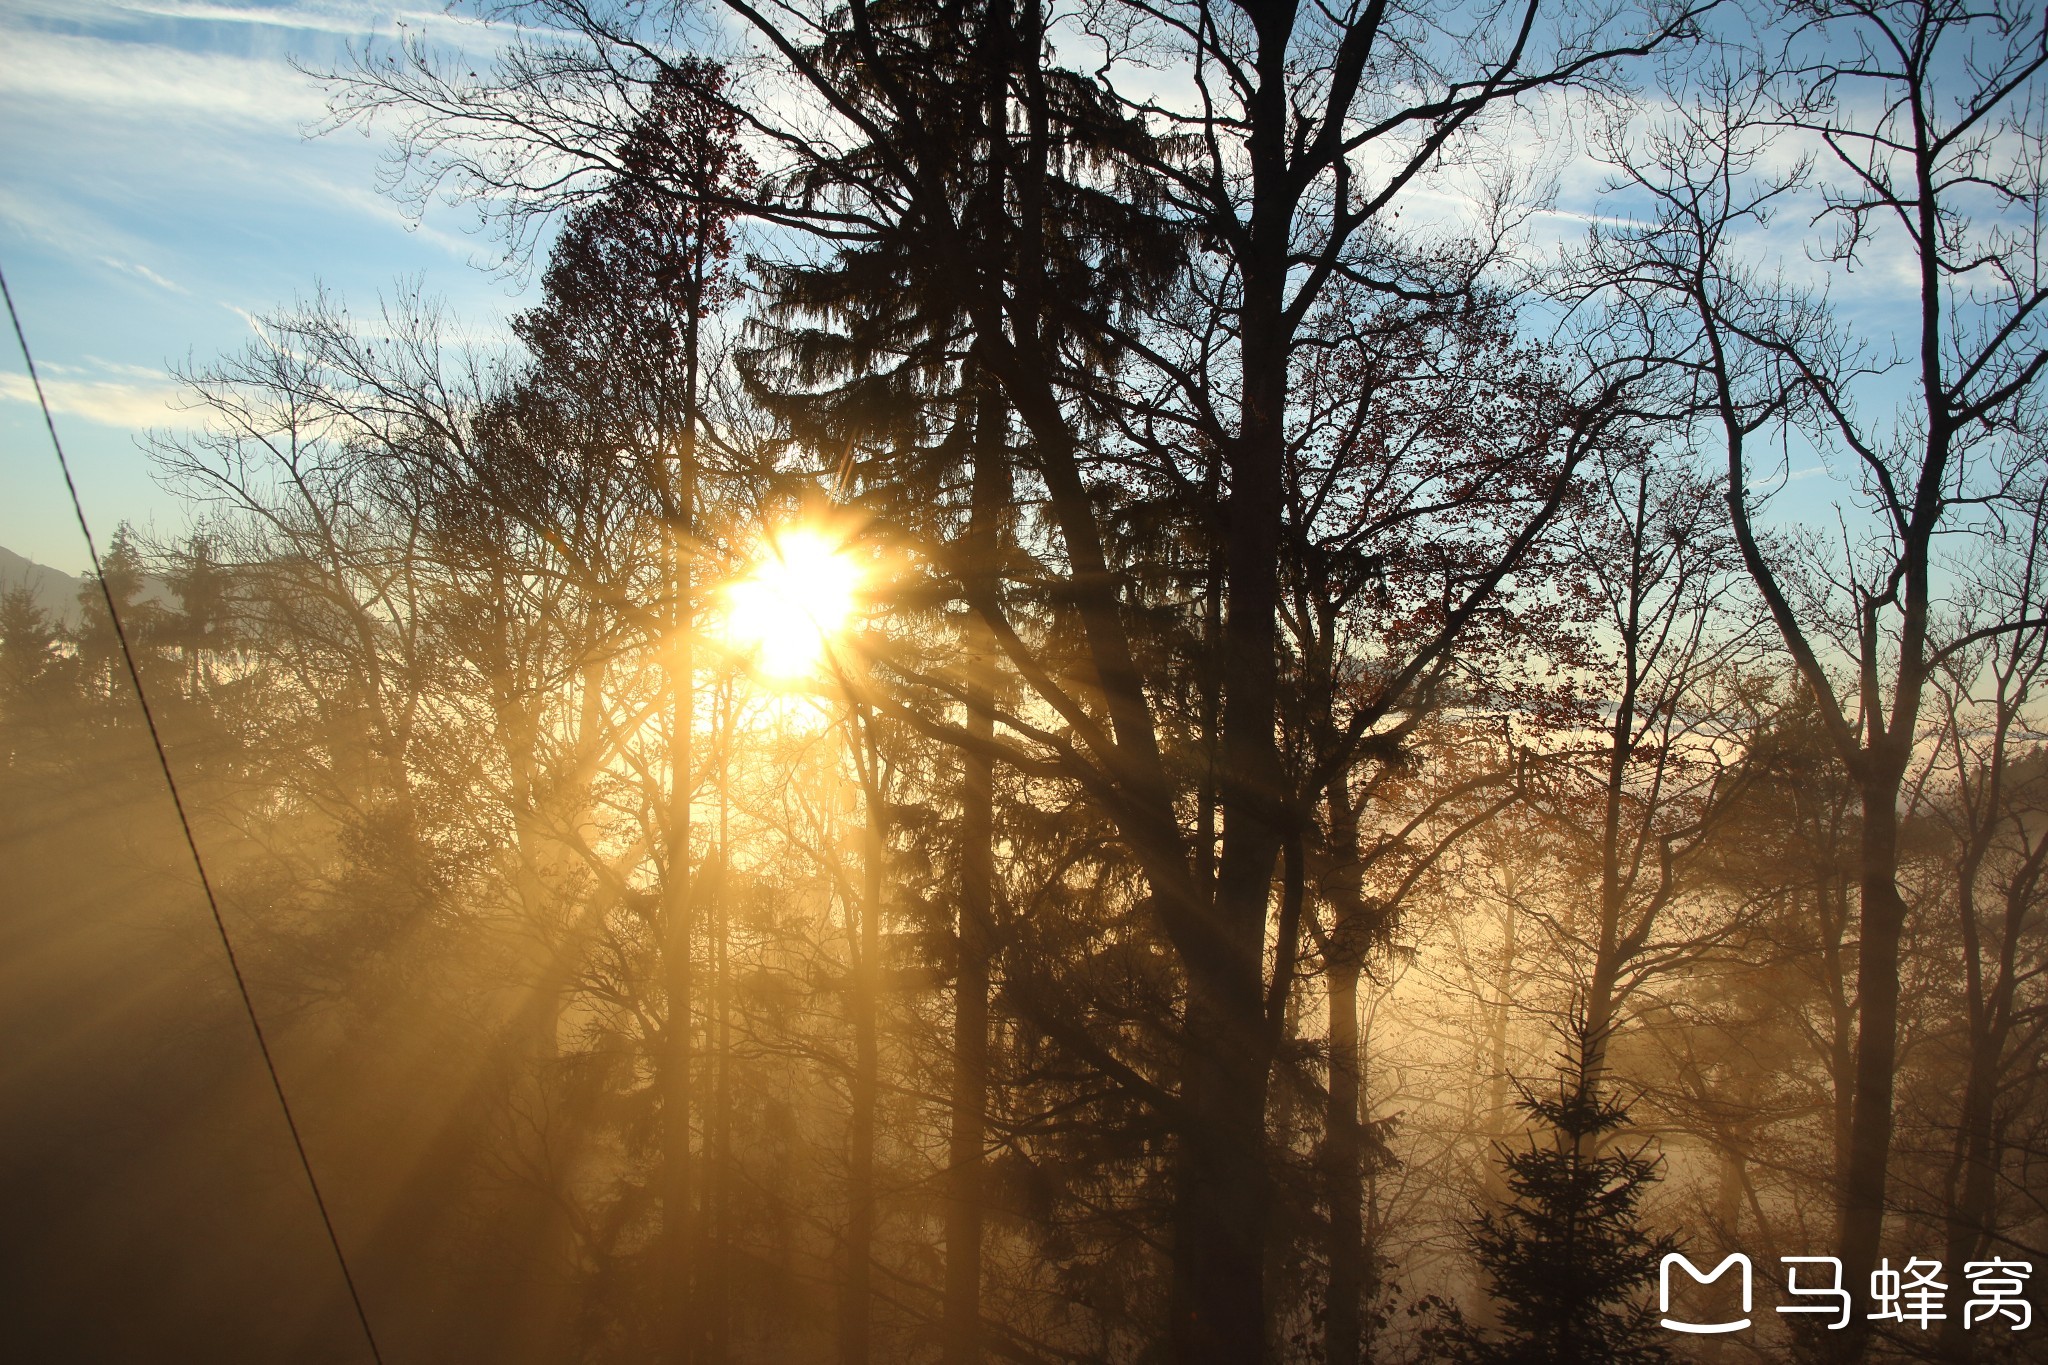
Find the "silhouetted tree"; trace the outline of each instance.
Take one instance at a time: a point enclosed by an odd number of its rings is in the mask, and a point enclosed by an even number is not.
[[[1469,1245],[1490,1285],[1502,1328],[1497,1334],[1455,1329],[1446,1336],[1463,1359],[1495,1365],[1573,1365],[1595,1361],[1617,1365],[1658,1365],[1672,1359],[1646,1294],[1659,1275],[1659,1261],[1677,1245],[1670,1236],[1653,1236],[1643,1228],[1641,1204],[1658,1172],[1644,1145],[1626,1151],[1611,1145],[1628,1120],[1628,1105],[1607,1093],[1586,1062],[1594,1041],[1582,1019],[1571,1027],[1553,1093],[1524,1087],[1519,1105],[1536,1127],[1524,1147],[1497,1148],[1509,1195],[1501,1207],[1482,1210],[1468,1230]]]
[[[2036,264],[2048,239],[2048,187],[2039,170],[2048,147],[2048,31],[2025,5],[1961,8],[1936,0],[1785,4],[1763,54],[1715,68],[1654,127],[1616,130],[1606,154],[1644,210],[1632,222],[1597,229],[1590,258],[1624,348],[1667,369],[1675,416],[1695,420],[1726,474],[1726,501],[1739,555],[1814,702],[1821,729],[1860,793],[1854,1077],[1835,1240],[1847,1284],[1865,1284],[1883,1246],[1900,1055],[1902,970],[1914,889],[1903,873],[1904,799],[1924,736],[1922,708],[1945,660],[2032,618],[1960,625],[1946,596],[1947,546],[1984,529],[2038,453],[2040,401],[2048,371],[2048,303]],[[1805,288],[1749,256],[1748,235],[1795,202],[1811,212],[1807,251],[1846,273],[1889,251],[1911,288],[1894,343],[1870,344],[1831,309],[1825,288]],[[1867,534],[1834,544],[1799,535],[1775,540],[1764,523],[1779,435],[1792,428],[1855,471]],[[1793,161],[1769,155],[1791,137],[1823,152]],[[1868,1326],[1859,1318],[1845,1332],[1844,1354],[1856,1357]]]

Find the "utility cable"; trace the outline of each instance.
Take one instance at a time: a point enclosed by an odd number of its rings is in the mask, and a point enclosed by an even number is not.
[[[283,1085],[200,850],[139,671],[138,664],[119,613],[40,379],[11,290],[0,270],[0,289],[55,452],[79,529],[85,541],[100,591],[162,774],[256,1042],[369,1351],[376,1365],[385,1365],[360,1294]]]

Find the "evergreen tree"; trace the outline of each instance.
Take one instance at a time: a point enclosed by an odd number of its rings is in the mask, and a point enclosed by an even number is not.
[[[1539,1126],[1524,1149],[1497,1148],[1510,1198],[1498,1208],[1482,1211],[1468,1230],[1468,1242],[1490,1282],[1503,1330],[1494,1335],[1457,1331],[1457,1355],[1473,1362],[1651,1365],[1670,1360],[1643,1292],[1656,1275],[1661,1257],[1676,1248],[1671,1236],[1651,1236],[1640,1224],[1640,1202],[1657,1175],[1657,1161],[1642,1144],[1628,1151],[1608,1146],[1608,1139],[1627,1124],[1628,1104],[1606,1092],[1587,1068],[1589,1033],[1582,1021],[1572,1027],[1553,1096],[1523,1089],[1519,1105]]]
[[[0,594],[0,701],[10,707],[21,705],[45,683],[57,663],[57,633],[46,611],[37,603],[33,592],[25,586],[16,586]]]
[[[187,694],[195,697],[212,679],[212,662],[233,645],[232,571],[218,559],[212,542],[204,535],[196,535],[176,554],[166,581],[179,603],[177,611],[167,614],[161,627],[166,640],[183,654]]]
[[[76,634],[77,656],[88,688],[101,698],[119,698],[129,685],[119,639],[107,612],[107,599],[111,597],[126,643],[146,677],[162,632],[164,608],[149,595],[150,586],[143,551],[131,527],[125,521],[117,527],[100,563],[105,589],[90,576],[83,576],[77,593],[82,615]]]

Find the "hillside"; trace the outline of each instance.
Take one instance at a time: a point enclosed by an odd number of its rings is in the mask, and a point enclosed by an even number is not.
[[[79,618],[78,593],[82,578],[36,562],[0,546],[0,592],[26,585],[33,593],[38,603],[55,619],[67,625],[75,625]]]

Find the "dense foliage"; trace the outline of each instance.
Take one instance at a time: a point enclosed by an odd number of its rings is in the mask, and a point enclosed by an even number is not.
[[[336,115],[394,130],[410,188],[474,196],[544,262],[504,348],[474,348],[417,292],[364,319],[323,295],[269,317],[250,348],[185,376],[206,424],[155,443],[193,532],[110,545],[105,576],[363,1302],[391,1361],[1647,1361],[1686,1356],[1649,1310],[1661,1253],[1839,1256],[1854,1287],[1882,1257],[1972,1262],[2042,1245],[2048,797],[2037,686],[2048,658],[2048,475],[2041,422],[2046,32],[2018,6],[1794,5],[1736,20],[1714,6],[1328,7],[897,1],[756,9],[535,0],[490,8],[507,41],[495,67],[404,45],[329,76]],[[78,605],[0,598],[0,825],[19,871],[2,1018],[19,1049],[0,1128],[36,1359],[354,1360],[359,1345],[166,806],[98,585]],[[1609,213],[1548,255],[1530,241],[1541,198],[1515,170],[1540,119],[1607,164]],[[1921,1336],[1856,1319],[1831,1352],[1991,1358],[2026,1344],[1961,1320]],[[1917,300],[1895,348],[1860,335],[1829,289],[1877,261]],[[1750,1345],[1791,1350],[1764,1273]]]

